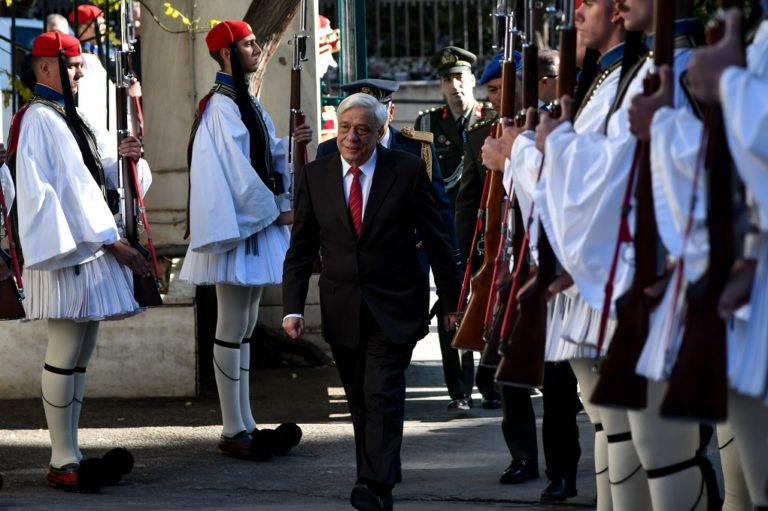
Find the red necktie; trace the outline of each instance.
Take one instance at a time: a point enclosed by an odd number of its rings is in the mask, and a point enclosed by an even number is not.
[[[352,183],[350,187],[348,209],[356,235],[359,237],[362,229],[362,210],[363,204],[362,195],[362,191],[359,179],[361,173],[361,169],[357,167],[351,167],[349,170],[353,177]]]

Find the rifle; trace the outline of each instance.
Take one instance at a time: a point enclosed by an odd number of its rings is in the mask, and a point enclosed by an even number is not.
[[[129,244],[144,256],[151,259],[154,275],[146,276],[133,275],[134,289],[134,296],[140,307],[151,307],[163,305],[159,290],[161,283],[159,278],[160,274],[149,224],[141,191],[135,162],[129,157],[118,157],[118,192],[120,196],[120,227]],[[118,144],[131,134],[128,121],[128,89],[134,77],[130,71],[130,61],[133,51],[132,42],[129,37],[126,18],[127,10],[126,0],[120,0],[121,34],[120,49],[115,52],[116,72],[116,117]],[[148,249],[141,244],[138,236],[146,230]]]
[[[7,252],[2,248],[0,248],[0,257],[9,269],[13,271],[14,276],[0,281],[0,320],[21,319],[25,317],[25,312],[21,302],[25,299],[23,288],[23,284],[16,244],[12,226],[9,218],[4,193],[0,185],[0,211],[2,214],[2,225],[8,238],[9,252]]]
[[[536,387],[543,384],[544,362],[546,342],[548,287],[556,277],[556,258],[543,228],[539,222],[538,239],[539,264],[536,272],[522,287],[517,297],[520,313],[509,335],[507,352],[497,372],[497,381],[502,384],[526,387]],[[560,51],[560,67],[558,79],[558,97],[565,95],[573,95],[575,89],[576,35],[574,22],[575,6],[573,1],[569,1],[564,4],[563,15],[563,24],[559,27]],[[538,86],[537,54],[533,53],[527,62],[535,62],[536,69],[526,70],[524,60],[524,94],[532,95],[533,90],[526,90]],[[559,99],[553,105],[553,115],[560,115]],[[539,101],[523,98],[526,106],[534,106]],[[533,207],[528,218],[528,229],[533,223]],[[532,18],[526,31],[532,32]],[[528,16],[533,17],[532,9],[529,9]],[[524,46],[524,58],[528,56]]]
[[[727,415],[727,325],[718,313],[717,305],[735,258],[734,242],[735,236],[734,229],[735,223],[732,194],[732,174],[733,162],[728,148],[722,110],[718,105],[705,105],[704,123],[707,140],[700,150],[705,151],[705,167],[707,171],[707,229],[710,242],[708,267],[705,274],[688,288],[683,337],[676,361],[668,382],[668,389],[661,407],[661,415],[716,421],[724,420]],[[707,33],[708,44],[714,44],[722,38],[724,29],[723,9],[709,23]],[[743,2],[724,0],[720,3],[724,9],[736,6],[743,7]],[[684,253],[679,264],[684,264]],[[682,267],[677,274],[682,278]]]
[[[635,234],[634,238],[635,270],[632,283],[628,291],[616,301],[617,326],[607,353],[600,369],[600,376],[590,401],[597,405],[636,409],[645,408],[647,400],[647,379],[637,374],[635,368],[648,336],[651,300],[645,293],[645,289],[657,282],[657,226],[653,203],[650,161],[650,146],[648,142],[638,141],[626,190],[619,235],[617,239],[611,273],[614,275],[622,242],[631,240],[627,220],[630,208],[629,200],[636,173],[637,179],[635,191]],[[660,81],[658,71],[662,65],[672,65],[674,60],[674,35],[675,3],[667,0],[654,0],[654,65],[644,80],[644,93],[647,97],[658,90]],[[602,347],[613,291],[612,277],[606,287],[598,344],[598,354]]]
[[[293,185],[292,194],[295,193],[295,185],[299,182],[302,172],[307,160],[307,153],[306,142],[297,142],[294,137],[294,129],[305,124],[306,118],[301,108],[301,80],[302,62],[307,62],[306,51],[308,35],[306,29],[307,18],[306,5],[306,0],[302,0],[299,7],[299,31],[294,34],[293,41],[293,60],[291,72],[290,105],[289,138],[288,158],[290,171],[293,176]]]
[[[501,252],[502,218],[502,204],[504,196],[503,175],[502,169],[488,169],[485,182],[489,182],[485,209],[484,258],[482,266],[471,278],[471,294],[469,302],[461,317],[460,324],[451,344],[452,348],[476,351],[483,351],[485,344],[483,339],[484,327],[487,323],[487,311],[498,268],[497,257]],[[502,88],[501,111],[493,133],[495,138],[501,138],[504,120],[513,118],[516,74],[514,55],[514,14],[506,8],[506,1],[499,0],[494,16],[506,17],[505,40],[505,53],[502,65]],[[471,256],[468,261],[467,272],[471,265]]]

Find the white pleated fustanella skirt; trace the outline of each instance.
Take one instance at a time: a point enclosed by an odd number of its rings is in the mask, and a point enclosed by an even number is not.
[[[119,319],[135,314],[141,310],[134,298],[132,271],[120,263],[108,252],[83,264],[50,271],[24,269],[24,280],[27,297],[24,304],[28,319],[67,319],[77,321],[93,321]]]
[[[188,249],[179,278],[197,285],[225,284],[247,286],[278,285],[282,283],[283,266],[290,239],[288,228],[274,223],[242,241],[234,248],[226,252],[217,254],[198,252]]]

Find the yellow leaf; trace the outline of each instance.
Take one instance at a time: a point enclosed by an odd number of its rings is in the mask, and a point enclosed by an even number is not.
[[[212,18],[209,22],[209,28],[213,28],[217,25],[221,23],[221,20],[213,19]]]

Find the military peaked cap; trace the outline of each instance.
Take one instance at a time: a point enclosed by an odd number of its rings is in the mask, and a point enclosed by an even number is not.
[[[439,76],[445,76],[454,73],[459,73],[464,71],[471,70],[472,65],[476,60],[476,56],[472,53],[459,47],[451,46],[447,46],[437,51],[431,58],[431,65],[436,68]]]

